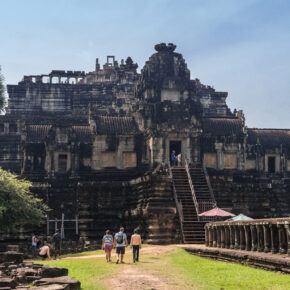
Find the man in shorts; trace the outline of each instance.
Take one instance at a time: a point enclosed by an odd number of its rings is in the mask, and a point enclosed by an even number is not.
[[[124,234],[124,229],[125,228],[121,227],[119,232],[115,234],[114,241],[114,246],[116,249],[117,256],[117,260],[116,262],[118,265],[119,261],[119,257],[121,254],[121,264],[124,264],[123,258],[124,258],[125,251],[125,247],[129,246],[128,245],[127,237],[125,233]]]

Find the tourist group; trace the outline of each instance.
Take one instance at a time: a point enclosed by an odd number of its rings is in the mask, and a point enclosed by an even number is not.
[[[124,263],[125,248],[129,245],[128,240],[123,227],[121,227],[119,232],[115,234],[114,239],[110,232],[110,230],[106,230],[105,234],[102,240],[102,248],[106,254],[106,258],[107,262],[111,262],[111,253],[114,247],[116,249],[117,259],[116,263]],[[38,254],[42,259],[51,258],[50,252],[51,246],[47,241],[41,242],[36,235],[33,235],[32,240],[33,255],[36,256],[38,251]],[[134,263],[139,261],[139,251],[141,247],[141,237],[137,230],[134,230],[134,234],[131,236],[130,245],[133,250],[133,261]],[[54,253],[54,259],[61,256],[61,242],[62,238],[59,230],[56,230],[55,234],[52,236],[51,241],[53,247]]]

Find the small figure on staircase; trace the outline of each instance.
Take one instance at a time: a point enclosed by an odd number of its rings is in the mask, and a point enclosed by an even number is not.
[[[182,165],[182,156],[180,152],[177,156],[178,167],[181,167]]]
[[[171,154],[171,165],[173,166],[177,166],[177,159],[175,154],[175,150],[173,150]]]

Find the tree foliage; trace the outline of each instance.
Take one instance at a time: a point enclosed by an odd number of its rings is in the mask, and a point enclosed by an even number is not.
[[[13,230],[17,229],[21,226],[29,225],[30,226],[39,226],[44,220],[46,212],[50,209],[43,202],[41,199],[36,197],[31,193],[30,188],[32,184],[26,180],[19,179],[17,175],[4,170],[0,168],[0,230],[3,231]]]
[[[3,75],[1,73],[1,66],[0,69],[0,112],[4,110],[5,102],[5,94],[4,79]]]

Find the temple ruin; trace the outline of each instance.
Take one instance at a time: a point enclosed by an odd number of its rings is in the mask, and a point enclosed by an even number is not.
[[[33,192],[44,200],[53,210],[49,214],[47,225],[44,229],[49,236],[58,226],[63,215],[65,236],[84,235],[91,240],[100,240],[106,229],[116,230],[122,224],[129,233],[135,228],[139,228],[146,241],[151,243],[204,242],[204,221],[197,215],[217,205],[235,213],[243,213],[254,218],[290,217],[290,130],[248,128],[242,111],[232,110],[226,104],[227,92],[218,92],[210,86],[202,84],[198,78],[193,79],[182,55],[176,52],[176,45],[160,43],[155,46],[155,51],[138,74],[138,65],[129,57],[119,63],[114,56],[108,56],[107,61],[102,67],[96,58],[95,70],[90,72],[53,70],[50,74],[25,76],[17,85],[8,85],[9,102],[5,115],[0,116],[0,165],[3,169],[10,170],[33,182]],[[172,150],[182,154],[182,167],[172,167],[169,163]],[[23,228],[22,237],[28,235]]]

